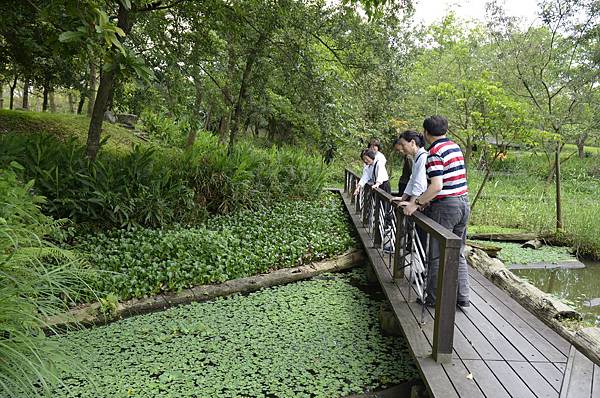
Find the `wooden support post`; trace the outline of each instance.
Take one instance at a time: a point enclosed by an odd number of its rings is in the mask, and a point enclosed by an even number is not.
[[[452,353],[455,315],[457,298],[458,276],[458,264],[461,246],[461,240],[457,237],[451,237],[440,240],[440,260],[437,278],[436,305],[432,353],[434,360],[439,363],[450,363],[452,360]]]
[[[406,217],[403,212],[403,208],[398,206],[394,209],[396,216],[396,230],[395,249],[392,274],[394,280],[400,279],[403,276],[405,263],[405,256],[404,251],[406,244],[405,236],[406,237],[404,225],[405,226],[406,221]]]
[[[380,210],[382,206],[382,198],[374,191],[372,191],[372,200],[375,200],[374,209],[373,244],[374,247],[379,248],[382,242],[382,237],[380,227],[384,220],[381,219],[380,214]]]

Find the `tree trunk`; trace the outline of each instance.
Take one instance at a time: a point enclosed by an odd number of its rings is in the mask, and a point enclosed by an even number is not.
[[[576,143],[578,150],[578,155],[581,160],[585,157],[585,152],[584,150],[585,146],[585,142],[588,137],[588,133],[584,132],[579,135],[576,141]]]
[[[100,140],[104,114],[107,108],[111,93],[114,88],[114,86],[116,75],[116,69],[113,68],[109,70],[101,73],[99,86],[90,122],[86,146],[86,156],[91,160],[95,160],[100,146]]]
[[[190,124],[189,131],[186,144],[186,148],[191,148],[195,142],[198,130],[201,124],[203,114],[201,110],[203,90],[202,84],[200,79],[194,79],[195,92],[195,96],[194,107],[192,114],[192,120]]]
[[[248,83],[253,65],[256,59],[266,37],[261,34],[258,39],[254,47],[249,54],[243,73],[239,92],[234,111],[233,124],[230,133],[228,148],[228,154],[231,154],[235,145],[239,131],[243,104],[246,98]]]
[[[73,95],[69,90],[68,95],[69,112],[72,113],[70,114],[74,113],[74,100]]]
[[[118,48],[112,47],[113,54],[112,67],[108,70],[101,73],[100,80],[90,122],[86,147],[86,156],[91,160],[95,160],[100,146],[100,140],[104,114],[106,110],[113,92],[116,78],[116,72],[119,62],[119,57]],[[131,30],[133,23],[130,10],[125,7],[123,1],[119,6],[117,21],[117,26],[122,29],[126,36]],[[122,36],[118,40],[125,40]]]
[[[4,84],[0,83],[0,109],[3,109],[4,101],[3,95],[4,91],[3,85]]]
[[[49,90],[47,86],[48,85],[44,85],[43,90],[43,96],[42,111],[45,112],[48,110],[48,98]]]
[[[96,69],[95,63],[90,61],[89,64],[88,90],[87,91],[88,102],[87,109],[87,116],[92,117],[95,101],[97,80],[96,75],[97,74]]]
[[[556,180],[555,178],[556,184],[556,225],[557,231],[562,230],[563,226],[562,214],[561,191],[561,179],[560,172],[561,168],[560,163],[560,154],[562,146],[560,143],[557,143],[555,155],[555,174]]]
[[[492,167],[494,164],[500,152],[496,151],[496,152],[492,161],[487,164],[486,165],[486,172],[479,188],[471,204],[471,212],[472,212],[483,190],[483,189],[487,182],[491,173]]]
[[[82,114],[86,96],[84,92],[80,92],[80,97],[77,108],[77,113],[78,115]]]
[[[205,117],[204,128],[205,131],[210,131],[210,127],[211,127],[210,121],[212,113],[212,105],[210,105],[207,112]]]
[[[26,80],[23,87],[22,107],[24,109],[29,109],[29,91],[30,85],[29,80]]]
[[[9,86],[10,88],[9,108],[10,110],[14,109],[14,93],[17,85],[18,75],[15,74],[13,81],[13,84]]]
[[[55,92],[53,88],[51,87],[50,86],[48,96],[49,94],[49,102],[50,112],[55,113],[56,113],[57,110],[55,100]]]
[[[231,116],[230,112],[227,113],[227,114],[221,117],[219,124],[219,142],[223,144],[227,141],[226,140],[227,133],[229,129],[229,124]]]

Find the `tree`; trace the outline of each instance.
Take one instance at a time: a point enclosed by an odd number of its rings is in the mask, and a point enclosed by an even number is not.
[[[597,26],[598,13],[585,13],[590,5],[586,2],[570,0],[552,0],[541,3],[542,26],[529,28],[524,32],[519,31],[511,24],[499,19],[492,25],[501,27],[494,32],[502,72],[497,76],[504,79],[515,95],[528,100],[535,112],[540,129],[553,133],[557,137],[561,137],[553,145],[554,156],[550,175],[555,174],[556,192],[556,226],[559,231],[563,225],[561,207],[560,168],[560,155],[566,140],[565,134],[576,121],[575,116],[587,97],[580,94],[593,86],[598,77],[598,60],[589,59],[583,50],[588,46],[591,31]]]

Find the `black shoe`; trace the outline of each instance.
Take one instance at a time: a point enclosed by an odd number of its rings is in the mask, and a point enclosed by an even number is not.
[[[469,300],[458,300],[457,302],[457,306],[461,308],[465,308],[470,307],[470,303]]]
[[[416,302],[416,303],[420,305],[424,305],[431,308],[435,308],[435,302],[430,301],[426,299],[424,304],[420,297],[417,297]]]

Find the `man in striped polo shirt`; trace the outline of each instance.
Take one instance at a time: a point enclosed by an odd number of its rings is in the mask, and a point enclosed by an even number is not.
[[[458,290],[457,305],[461,307],[469,307],[469,289],[467,264],[464,255],[464,246],[466,239],[466,233],[470,210],[467,194],[467,180],[463,154],[459,146],[446,137],[448,129],[448,123],[446,118],[441,116],[432,116],[425,119],[423,123],[425,140],[430,144],[426,166],[427,177],[429,181],[428,189],[413,202],[404,202],[404,213],[411,216],[418,208],[427,206],[424,212],[429,217],[462,238],[458,269]],[[429,306],[435,306],[435,293],[437,286],[437,277],[439,266],[439,242],[435,239],[431,239],[429,267],[428,271],[425,304]]]

